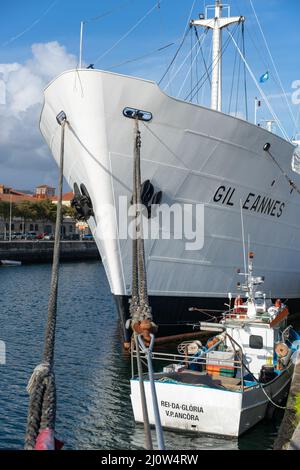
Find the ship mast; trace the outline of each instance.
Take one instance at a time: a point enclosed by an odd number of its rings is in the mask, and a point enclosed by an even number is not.
[[[220,0],[216,0],[214,6],[207,6],[205,18],[201,17],[205,15],[200,15],[200,20],[191,20],[191,26],[199,26],[212,29],[213,34],[212,41],[212,66],[211,89],[211,109],[221,111],[222,109],[222,29],[227,26],[236,23],[240,23],[246,19],[242,16],[230,17],[229,5],[223,5]],[[207,10],[213,8],[215,9],[214,18],[207,18]],[[227,7],[229,13],[228,17],[222,17],[222,13],[223,7]]]

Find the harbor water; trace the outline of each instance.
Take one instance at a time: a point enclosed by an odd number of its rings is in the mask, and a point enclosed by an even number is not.
[[[64,449],[142,449],[144,440],[143,427],[135,425],[129,395],[130,363],[128,355],[123,351],[115,305],[110,293],[103,267],[99,262],[90,261],[61,264],[55,361],[58,402],[57,407],[57,436],[65,442]],[[26,386],[34,367],[41,361],[51,268],[49,264],[0,268],[0,339],[6,343],[6,365],[0,365],[0,449],[22,449],[27,416],[28,398]],[[237,440],[170,432],[165,432],[166,448],[170,450],[183,449],[271,449],[283,414],[279,411],[271,421],[264,421]]]

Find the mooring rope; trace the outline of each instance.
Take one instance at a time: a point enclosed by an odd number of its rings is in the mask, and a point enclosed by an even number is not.
[[[135,122],[134,147],[133,176],[133,195],[132,200],[136,210],[134,228],[132,247],[132,295],[130,303],[130,311],[132,326],[134,333],[134,343],[136,350],[138,374],[144,427],[145,439],[145,446],[147,450],[152,450],[153,446],[148,412],[144,384],[142,364],[140,354],[140,349],[138,341],[138,335],[134,328],[134,325],[139,325],[144,316],[142,309],[145,304],[147,293],[145,286],[146,281],[145,270],[144,249],[142,235],[141,191],[140,156],[141,140],[138,122],[138,117],[136,117]]]
[[[140,348],[138,340],[138,336],[136,332],[134,332],[134,341],[136,350],[137,364],[139,380],[139,386],[141,398],[143,420],[145,439],[145,446],[147,450],[153,450],[153,445],[150,425],[147,404],[145,390],[143,376],[143,371],[141,359],[140,354]]]
[[[145,445],[147,449],[152,450],[153,446],[149,418],[144,384],[143,367],[140,351],[141,343],[143,346],[143,352],[148,351],[147,356],[148,367],[150,382],[150,390],[154,411],[156,432],[158,437],[158,445],[160,450],[164,450],[164,442],[154,381],[151,354],[154,342],[154,335],[150,332],[157,329],[152,320],[152,313],[148,298],[147,281],[143,232],[143,208],[141,198],[141,158],[140,154],[141,144],[141,135],[139,129],[139,117],[137,112],[135,119],[134,150],[133,175],[133,195],[132,200],[135,207],[135,213],[134,230],[132,248],[132,296],[130,305],[131,325],[134,335],[139,382],[145,437]],[[147,347],[149,343],[149,351]]]
[[[137,227],[139,232],[137,238],[137,249],[138,271],[138,293],[140,301],[140,320],[145,319],[152,320],[152,313],[149,304],[147,286],[147,276],[145,259],[145,255],[143,233],[143,213],[141,197],[141,170],[140,161],[141,137],[138,125],[138,119],[136,119],[136,134],[135,157],[135,173],[136,179],[135,183],[136,193],[136,199],[138,204],[137,208],[137,221],[138,225]]]
[[[280,409],[286,409],[286,406],[282,406],[274,402],[270,396],[268,395],[263,386],[256,378],[254,375],[242,360],[243,367],[247,370],[246,371],[252,376],[254,380],[263,392],[266,397],[271,404],[275,407],[279,408]]]
[[[136,236],[137,224],[137,214],[136,214],[134,227],[135,233],[132,234],[132,294],[130,302],[130,314],[133,322],[139,321],[138,304],[139,300],[138,289],[138,275],[137,252],[137,240]],[[137,202],[136,179],[136,161],[137,157],[138,137],[138,124],[136,124],[135,130],[134,141],[134,151],[133,174],[133,193],[132,200],[134,207],[137,207]]]
[[[55,440],[54,436],[56,413],[56,392],[54,368],[54,358],[55,338],[57,311],[57,299],[58,285],[60,244],[62,213],[63,168],[64,160],[64,148],[66,117],[64,116],[60,123],[61,127],[60,166],[58,190],[58,198],[56,218],[55,235],[50,291],[48,305],[48,315],[45,336],[45,343],[43,357],[43,362],[35,368],[28,384],[27,390],[30,396],[24,449],[29,450],[35,449],[38,436],[44,430],[49,430],[51,434],[51,442],[50,447],[55,449]]]

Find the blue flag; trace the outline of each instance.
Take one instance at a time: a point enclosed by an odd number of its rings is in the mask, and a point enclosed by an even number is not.
[[[262,83],[266,82],[269,78],[269,73],[267,70],[267,72],[263,74],[260,78],[260,83]]]

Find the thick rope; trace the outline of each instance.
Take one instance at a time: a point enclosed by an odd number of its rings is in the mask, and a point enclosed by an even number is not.
[[[53,368],[54,364],[54,357],[55,337],[57,310],[57,302],[59,263],[60,242],[62,215],[63,166],[64,160],[64,149],[65,127],[67,121],[63,120],[61,124],[60,168],[58,190],[58,198],[56,219],[54,248],[50,291],[48,305],[48,316],[45,335],[45,342],[43,358],[43,362],[36,367],[29,381],[27,389],[30,395],[26,434],[25,437],[25,450],[34,450],[39,432],[43,429],[49,428],[54,431],[55,427],[56,409],[56,394],[55,377]]]
[[[132,296],[130,306],[130,310],[132,326],[138,323],[146,317],[144,311],[148,312],[147,308],[151,311],[148,305],[148,301],[146,285],[147,281],[146,276],[144,249],[142,230],[141,184],[140,163],[140,154],[141,140],[138,122],[138,117],[136,117],[135,122],[134,149],[133,176],[133,203],[136,210],[135,217],[132,251]],[[146,398],[143,373],[142,363],[140,355],[140,348],[138,342],[138,337],[136,331],[134,331],[134,342],[136,350],[138,374],[144,427],[145,439],[145,446],[147,450],[152,450],[153,446]]]
[[[130,306],[130,311],[133,322],[141,321],[145,319],[152,320],[151,306],[150,308],[147,289],[147,281],[145,257],[143,234],[142,219],[141,186],[141,176],[140,157],[141,139],[138,122],[138,118],[135,118],[135,125],[134,152],[133,177],[133,205],[134,203],[136,208],[135,221],[135,233],[133,237],[132,252],[132,296]]]
[[[139,302],[138,285],[138,276],[137,253],[137,240],[136,236],[137,228],[137,215],[136,213],[135,218],[134,231],[136,232],[132,234],[132,296],[130,302],[130,314],[133,322],[139,321],[138,306]],[[137,133],[135,128],[134,145],[134,151],[133,174],[133,194],[132,201],[135,208],[137,207],[136,177],[136,159],[137,137]]]
[[[141,138],[138,126],[138,119],[136,119],[136,134],[135,157],[135,170],[136,180],[135,184],[136,192],[136,197],[138,204],[137,220],[139,233],[137,241],[137,249],[138,271],[138,291],[140,302],[140,320],[145,319],[152,319],[151,309],[149,305],[147,286],[147,278],[145,258],[144,241],[143,237],[142,214],[141,187],[141,169],[140,160]]]
[[[142,410],[144,430],[145,440],[145,446],[147,450],[153,450],[153,445],[150,425],[147,404],[145,390],[143,376],[143,372],[142,363],[140,355],[140,347],[138,341],[138,337],[135,331],[134,334],[134,341],[136,350],[137,364],[139,380],[139,384],[141,399]]]

